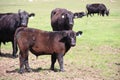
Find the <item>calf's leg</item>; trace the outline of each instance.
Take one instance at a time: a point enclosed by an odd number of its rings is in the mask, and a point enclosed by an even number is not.
[[[51,65],[50,69],[53,70],[54,70],[54,65],[56,61],[57,57],[57,55],[56,54],[52,54],[51,57]]]
[[[63,56],[65,55],[61,54],[58,54],[57,59],[58,57],[58,62],[60,67],[60,71],[63,72],[64,72],[63,61]]]
[[[31,72],[32,71],[29,66],[28,59],[28,50],[26,50],[23,52],[20,51],[20,58],[19,56],[20,62],[20,69],[19,73],[21,73],[21,75],[24,71],[24,67],[25,65],[25,69],[29,72]]]
[[[24,71],[24,63],[25,59],[22,52],[20,51],[19,59],[20,61],[20,68],[19,72],[21,75]]]
[[[29,65],[28,60],[28,51],[25,56],[26,56],[25,59],[25,68],[28,72],[32,72],[32,70]]]

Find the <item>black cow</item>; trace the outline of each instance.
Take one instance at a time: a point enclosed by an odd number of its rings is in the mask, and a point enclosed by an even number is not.
[[[74,19],[77,15],[78,17],[78,15],[74,14],[73,12],[69,11],[66,9],[61,8],[57,8],[51,11],[51,24],[53,31],[57,31],[66,30],[72,30],[74,23]],[[79,14],[79,17],[76,18],[80,18],[85,15],[84,14],[84,13],[81,14],[80,12],[80,14],[78,13]]]
[[[72,47],[70,46],[75,46],[76,44],[76,37],[77,35],[81,35],[82,33],[83,32],[79,31],[77,33],[71,30],[63,31],[55,31],[51,32],[39,30],[38,29],[28,28],[21,27],[17,29],[15,33],[14,40],[15,45],[17,43],[20,50],[20,54],[19,52],[20,58],[19,56],[20,62],[20,73],[23,73],[24,71],[24,66],[25,68],[29,73],[31,70],[29,66],[28,59],[28,51],[30,50],[33,54],[37,56],[42,55],[52,55],[51,58],[51,68],[49,69],[54,70],[54,65],[56,61],[57,58],[60,66],[60,71],[64,71],[63,64],[63,57],[67,51]]]
[[[93,14],[98,13],[96,14],[100,15],[104,16],[106,14],[108,17],[109,13],[109,9],[108,11],[105,5],[101,3],[102,4],[98,3],[94,3],[96,4],[88,4],[86,5],[87,13],[87,17],[88,15],[93,16],[91,14],[95,15]]]
[[[1,43],[5,43],[4,44],[7,42],[12,42],[12,47],[14,47],[14,35],[15,31],[18,27],[22,26],[26,27],[27,26],[29,17],[36,15],[33,13],[29,14],[28,12],[19,10],[18,13],[0,13],[0,47],[1,47]],[[13,48],[13,50],[13,55],[15,58],[16,54],[15,55],[16,51],[15,53]],[[1,49],[0,50],[0,55],[1,53]]]
[[[75,18],[83,18],[81,17],[85,16],[87,15],[83,12],[75,12],[74,15]]]

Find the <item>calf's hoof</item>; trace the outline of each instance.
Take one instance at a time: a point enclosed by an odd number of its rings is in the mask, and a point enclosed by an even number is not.
[[[60,72],[65,72],[65,70],[64,69],[60,69]]]
[[[28,72],[32,72],[32,69],[28,68],[26,68],[27,73]]]
[[[50,67],[52,68],[49,69],[54,71],[54,68]]]
[[[19,71],[17,72],[21,74],[25,72],[23,70],[19,70]]]

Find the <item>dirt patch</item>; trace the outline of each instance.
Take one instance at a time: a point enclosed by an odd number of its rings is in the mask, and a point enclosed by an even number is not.
[[[49,70],[50,64],[50,56],[47,56],[41,57],[37,59],[36,58],[34,55],[30,54],[29,58],[29,62],[31,67],[33,71],[30,73],[25,72],[24,74],[20,74],[18,73],[19,67],[19,58],[17,58],[13,59],[10,55],[11,55],[10,52],[12,51],[8,51],[6,52],[7,54],[4,53],[4,56],[0,57],[0,80],[2,79],[3,80],[101,80],[103,79],[101,75],[100,77],[100,72],[91,68],[80,68],[72,67],[72,63],[71,65],[66,65],[70,63],[65,64],[64,66],[66,71],[65,72],[56,72]],[[9,56],[7,55],[10,54]],[[55,70],[57,71],[57,69]]]
[[[66,71],[64,72],[58,72],[59,67],[58,62],[56,68],[57,66],[56,72],[49,70],[50,64],[50,56],[41,56],[37,58],[39,59],[36,59],[36,56],[35,56],[30,53],[29,60],[30,67],[31,67],[33,71],[31,73],[25,72],[24,74],[20,74],[18,73],[19,69],[19,58],[17,58],[13,59],[11,55],[12,55],[11,52],[13,51],[9,51],[3,50],[1,51],[4,52],[2,56],[0,56],[0,80],[109,80],[109,78],[103,77],[104,76],[100,73],[103,71],[97,70],[95,68],[87,66],[82,66],[82,63],[81,65],[75,64],[70,63],[75,61],[69,61],[71,60],[66,61],[64,61],[68,63],[64,63],[64,67]],[[94,51],[101,54],[106,53],[104,54],[108,53],[113,54],[118,54],[120,53],[120,49],[118,48],[114,48],[110,46],[100,46],[98,47],[97,47],[93,49],[88,47],[83,47],[86,49],[90,51]],[[118,71],[116,75],[116,72],[113,76],[113,79],[119,80],[120,70],[120,63],[114,63],[116,67],[115,70],[116,71]],[[112,65],[111,68],[113,68]],[[117,77],[114,77],[115,76]]]
[[[101,46],[100,46],[95,49],[95,51],[102,54],[103,53],[107,54],[106,53],[112,54],[116,54],[120,53],[120,48],[115,48],[111,46],[105,45]]]

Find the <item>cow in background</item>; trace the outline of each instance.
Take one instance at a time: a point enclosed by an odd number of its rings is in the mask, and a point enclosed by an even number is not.
[[[83,12],[75,12],[74,15],[75,18],[83,18],[81,17],[85,16],[87,15]]]
[[[72,30],[73,29],[74,21],[75,18],[80,18],[85,15],[83,12],[79,13],[74,13],[66,9],[62,8],[57,8],[51,11],[51,24],[53,31],[57,31],[68,30]]]
[[[94,3],[96,4],[88,4],[86,5],[87,13],[87,17],[88,15],[93,16],[90,14],[94,14],[93,15],[97,13],[99,15],[105,16],[104,15],[106,14],[108,17],[109,13],[109,9],[108,11],[105,5],[101,3],[102,4],[98,3]]]
[[[1,47],[1,43],[5,43],[4,44],[7,42],[12,42],[12,47],[14,47],[14,34],[17,28],[18,28],[22,26],[27,27],[28,22],[29,18],[30,17],[36,15],[33,13],[29,14],[28,12],[19,10],[18,13],[0,13],[0,47]],[[12,54],[15,58],[17,52],[15,52],[14,48]],[[15,44],[15,46],[17,50],[17,46]],[[1,49],[0,50],[0,55],[1,53]]]
[[[42,55],[54,55],[51,58],[51,65],[50,69],[53,70],[54,70],[54,63],[55,65],[57,58],[58,60],[58,62],[60,66],[60,71],[64,71],[63,62],[63,57],[66,53],[71,47],[76,45],[76,36],[81,35],[82,33],[82,31],[75,32],[71,30],[63,31],[55,31],[49,32],[51,31],[45,31],[37,29],[29,28],[27,28],[21,27],[17,29],[15,33],[14,40],[15,45],[18,44],[19,49],[20,51],[19,56],[20,54],[19,60],[20,58],[20,71],[18,72],[23,73],[25,68],[29,73],[31,70],[29,66],[28,59],[29,54],[27,53],[30,51],[35,55],[37,56]],[[17,47],[13,47],[15,48]]]

